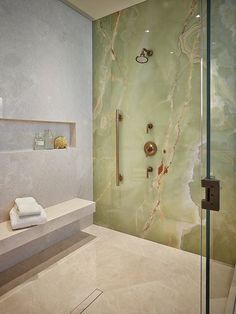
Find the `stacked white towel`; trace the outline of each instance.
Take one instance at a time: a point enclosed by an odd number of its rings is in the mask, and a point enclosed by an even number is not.
[[[17,208],[19,217],[21,217],[33,215],[39,215],[41,212],[42,208],[36,201],[33,197],[26,197],[24,198],[16,198],[15,203],[15,204]]]
[[[42,207],[42,206],[38,204],[34,198],[30,197],[25,197],[27,198],[18,198],[15,200],[15,204],[11,211],[10,212],[10,217],[11,225],[13,230],[18,229],[25,228],[36,225],[43,224],[47,221],[47,217],[45,211]]]

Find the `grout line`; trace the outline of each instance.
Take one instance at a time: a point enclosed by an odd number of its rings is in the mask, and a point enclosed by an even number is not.
[[[90,293],[79,305],[70,312],[70,314],[80,314],[84,312],[98,297],[100,297],[103,292],[103,291],[99,289],[96,289]]]

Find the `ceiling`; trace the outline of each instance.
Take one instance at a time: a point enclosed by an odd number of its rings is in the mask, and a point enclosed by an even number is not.
[[[95,20],[105,16],[121,10],[139,3],[146,1],[147,0],[62,0],[62,1],[92,20]]]

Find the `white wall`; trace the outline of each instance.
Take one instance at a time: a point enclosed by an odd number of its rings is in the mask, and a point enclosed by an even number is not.
[[[7,118],[70,121],[77,121],[77,148],[64,151],[50,151],[0,152],[0,221],[7,220],[9,211],[16,197],[32,195],[45,207],[77,196],[88,199],[92,199],[92,22],[57,0],[0,0],[0,96],[2,100],[2,106],[0,98],[0,117]],[[8,136],[10,140],[17,135],[13,127]]]

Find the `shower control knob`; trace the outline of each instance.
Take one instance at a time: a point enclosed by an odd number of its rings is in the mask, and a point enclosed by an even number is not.
[[[157,146],[154,142],[150,141],[147,141],[149,142],[145,143],[144,147],[144,151],[147,157],[154,156],[156,154],[157,150]]]
[[[148,179],[149,178],[149,174],[153,172],[153,167],[149,166],[147,169],[146,175]]]
[[[149,129],[150,131],[153,127],[153,124],[152,123],[148,123],[146,129],[146,133],[149,133]]]

